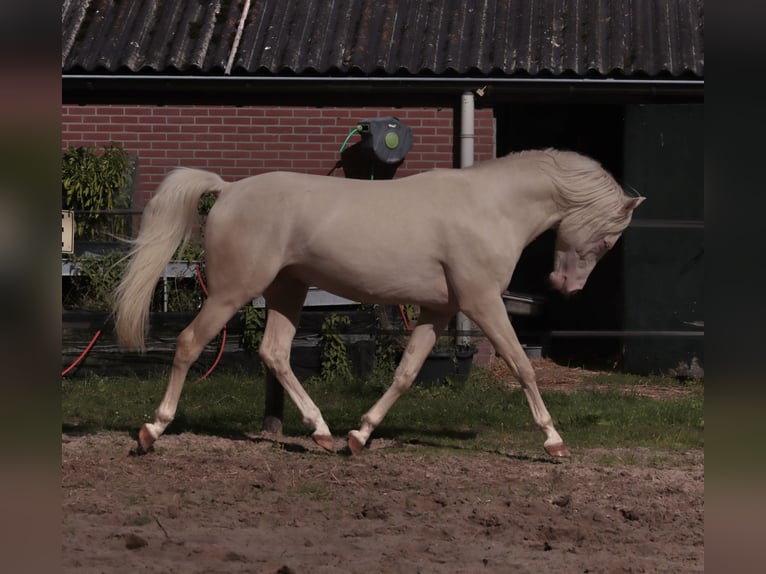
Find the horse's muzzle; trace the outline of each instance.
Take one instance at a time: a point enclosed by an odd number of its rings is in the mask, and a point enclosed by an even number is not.
[[[555,289],[567,297],[569,297],[581,291],[584,286],[570,280],[569,276],[561,272],[553,271],[548,278],[549,284]]]

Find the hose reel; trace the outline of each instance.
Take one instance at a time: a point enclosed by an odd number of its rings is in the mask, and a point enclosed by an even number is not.
[[[360,146],[373,154],[376,159],[386,164],[397,164],[403,160],[412,145],[412,129],[393,116],[365,119],[359,121],[356,128],[361,137]]]
[[[412,145],[412,129],[393,116],[364,119],[358,122],[345,139],[340,149],[341,158],[327,175],[331,175],[336,168],[342,167],[347,178],[358,179],[392,179]],[[346,147],[351,137],[357,134],[361,135],[361,140],[350,147]]]

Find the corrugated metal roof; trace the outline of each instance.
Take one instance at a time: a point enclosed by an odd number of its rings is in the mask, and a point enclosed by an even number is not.
[[[247,3],[242,0],[64,0],[62,10],[62,67],[64,74],[155,74],[222,75],[229,72],[233,75],[372,76],[478,76],[694,78],[704,78],[704,0],[251,0],[239,39],[236,34]]]

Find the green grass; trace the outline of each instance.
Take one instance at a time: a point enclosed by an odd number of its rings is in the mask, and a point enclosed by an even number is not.
[[[599,375],[590,381],[606,386],[605,391],[549,392],[542,395],[558,429],[572,449],[599,447],[613,448],[645,447],[672,450],[683,450],[704,446],[703,385],[690,386],[678,399],[649,399],[630,391],[637,386],[681,386],[675,380],[621,375]],[[415,386],[396,403],[373,436],[446,448],[511,451],[540,454],[543,437],[535,427],[524,394],[518,390],[509,390],[494,382],[487,371],[477,367],[468,381],[428,389]],[[64,430],[115,430],[135,432],[142,423],[153,420],[153,414],[164,393],[166,377],[158,377],[147,380],[123,377],[108,378],[89,376],[62,380],[62,425]],[[201,382],[187,382],[174,420],[167,433],[191,432],[227,436],[260,431],[264,400],[263,377],[234,373],[223,373]],[[324,382],[313,380],[304,385],[322,412],[335,436],[342,436],[359,425],[360,418],[382,394],[385,384],[376,380],[345,382]],[[305,436],[309,432],[301,422],[299,414],[288,398],[285,408],[284,431],[287,435]]]

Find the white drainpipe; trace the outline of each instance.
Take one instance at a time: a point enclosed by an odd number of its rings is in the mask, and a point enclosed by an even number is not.
[[[472,166],[474,162],[474,96],[472,92],[467,91],[462,94],[461,113],[460,146],[460,167],[463,168]],[[472,330],[472,323],[470,319],[462,313],[458,313],[456,319],[456,326],[458,333],[456,340],[457,345],[469,345],[471,341],[470,335],[461,333],[466,333]]]
[[[474,161],[474,96],[472,92],[465,92],[462,94],[461,113],[460,150],[460,168],[473,166]]]

